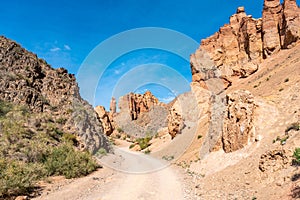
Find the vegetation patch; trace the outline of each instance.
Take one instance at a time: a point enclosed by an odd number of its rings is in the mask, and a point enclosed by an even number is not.
[[[140,146],[141,150],[143,150],[150,146],[150,139],[151,141],[152,137],[148,136],[144,138],[140,138],[136,139],[137,144]]]
[[[170,161],[174,159],[174,158],[173,154],[172,156],[168,156],[166,155],[161,158],[167,161]]]
[[[297,164],[300,164],[300,148],[296,148],[293,154],[294,159],[293,162]]]
[[[0,100],[0,199],[18,195],[27,194],[34,188],[37,181],[52,175],[63,175],[67,178],[72,178],[86,175],[96,169],[98,165],[89,152],[85,152],[77,151],[74,147],[77,143],[76,136],[70,133],[65,133],[58,128],[62,125],[54,122],[51,117],[44,114],[35,114],[30,112],[28,108],[11,104]]]
[[[151,152],[151,150],[149,149],[147,149],[143,152],[146,154],[150,154]]]

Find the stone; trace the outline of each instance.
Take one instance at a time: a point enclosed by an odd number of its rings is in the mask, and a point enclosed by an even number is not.
[[[28,200],[29,199],[28,196],[19,196],[14,199],[16,200]]]
[[[286,167],[287,166],[289,162],[289,157],[288,159],[287,152],[283,149],[273,149],[275,150],[270,150],[261,155],[259,163],[259,168],[261,172],[268,172],[272,173],[282,169]]]

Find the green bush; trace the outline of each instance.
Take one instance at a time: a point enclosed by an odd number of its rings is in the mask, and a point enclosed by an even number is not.
[[[107,150],[105,148],[101,148],[97,151],[96,155],[107,155]]]
[[[12,105],[9,103],[5,102],[1,100],[0,101],[0,117],[4,116],[12,109]]]
[[[150,147],[150,143],[149,143],[152,138],[150,137],[146,137],[144,138],[140,138],[136,139],[136,141],[139,145],[141,149],[141,150],[146,149],[149,145]]]
[[[67,178],[73,178],[78,177],[89,174],[90,173],[99,167],[95,161],[92,157],[90,153],[86,152],[75,151],[75,149],[69,144],[65,144],[57,147],[54,147],[51,152],[46,158],[44,164],[47,171],[48,175],[63,175]]]
[[[20,161],[16,161],[10,160],[3,158],[1,158],[0,161],[0,197],[12,195],[16,195],[21,194],[28,193],[28,191],[34,187],[34,185],[37,181],[45,176],[45,171],[42,165],[37,163],[25,163]]]
[[[122,128],[118,127],[117,130],[119,133],[123,133],[124,131]]]
[[[63,133],[63,135],[62,136],[64,141],[69,142],[70,142],[74,145],[78,145],[78,143],[77,139],[75,135],[70,133]]]
[[[293,157],[296,159],[294,161],[299,164],[300,162],[300,148],[296,148],[294,152]]]
[[[150,151],[152,150],[148,149],[143,152],[146,154],[150,154],[152,152]]]

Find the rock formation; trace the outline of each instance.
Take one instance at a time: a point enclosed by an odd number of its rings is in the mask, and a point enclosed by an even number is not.
[[[203,57],[199,57],[199,51],[204,50],[214,66],[220,70],[220,76],[227,78],[234,76],[246,77],[253,73],[258,69],[258,65],[262,56],[262,38],[261,40],[262,23],[261,19],[253,19],[252,16],[247,16],[243,7],[239,7],[234,15],[230,17],[230,23],[225,25],[219,29],[219,31],[206,39],[202,40],[200,48],[196,52],[191,59],[191,65],[194,69]]]
[[[113,116],[116,112],[116,101],[114,97],[113,96],[110,102],[110,112]]]
[[[30,110],[36,113],[48,113],[57,121],[61,123],[61,129],[65,132],[76,135],[79,139],[80,149],[87,149],[92,152],[94,152],[101,147],[108,148],[108,144],[106,139],[103,134],[103,128],[96,118],[96,114],[91,106],[80,97],[79,90],[74,75],[68,73],[64,68],[54,69],[43,60],[38,59],[36,55],[27,51],[16,43],[2,36],[0,38],[0,99],[6,101],[28,106]]]
[[[175,103],[169,110],[168,119],[167,117],[168,125],[168,131],[172,138],[173,139],[182,129],[184,124],[183,123],[183,119],[181,114],[180,113],[181,107],[178,107],[178,106],[175,101]]]
[[[299,40],[300,26],[300,11],[295,0],[285,0],[281,6],[280,0],[265,0],[262,19],[254,19],[251,15],[247,15],[243,7],[239,7],[234,15],[230,16],[230,22],[222,27],[213,35],[201,41],[201,45],[190,58],[192,77],[191,88],[196,97],[200,109],[202,108],[202,116],[198,124],[205,123],[201,120],[208,120],[210,124],[200,154],[204,155],[211,151],[217,150],[221,148],[226,152],[234,151],[243,147],[253,140],[253,114],[255,106],[252,95],[244,91],[236,91],[225,98],[226,91],[232,84],[233,77],[244,78],[256,72],[263,60],[282,49],[289,48],[293,46]],[[225,118],[221,117],[225,111]]]
[[[191,65],[193,76],[193,81],[206,80],[211,77],[218,77],[222,79],[226,85],[230,84],[230,77],[235,76],[242,77],[246,77],[258,70],[259,65],[263,59],[282,49],[288,48],[300,39],[300,17],[299,15],[300,11],[295,0],[285,0],[282,6],[279,0],[265,0],[262,19],[254,19],[251,15],[247,15],[243,7],[239,7],[236,13],[230,17],[230,23],[223,26],[213,35],[201,41],[200,47],[195,53],[191,55]],[[199,66],[201,62],[205,65],[206,64],[212,65],[219,70],[219,74],[212,74],[209,70],[205,74],[207,75],[199,74]],[[210,60],[203,63],[203,59]]]
[[[288,155],[287,157],[287,153],[286,150],[282,149],[274,149],[276,150],[272,150],[265,152],[267,153],[262,154],[259,163],[259,168],[262,172],[266,172],[267,171],[271,173],[273,173],[286,167],[289,162],[290,164],[290,159]]]
[[[152,106],[153,107],[154,105],[158,105],[159,102],[157,98],[155,96],[154,97],[150,91],[146,91],[145,94],[138,94],[130,93],[130,94],[125,96],[127,99],[129,107],[129,111],[131,116],[132,121],[137,119],[139,114],[144,112],[148,112]]]
[[[95,112],[97,113],[99,121],[101,122],[104,130],[104,134],[108,135],[107,136],[111,135],[114,129],[112,121],[112,116],[110,116],[114,113],[110,112],[107,112],[104,107],[105,106],[96,106],[95,108]]]
[[[168,109],[166,105],[158,101],[158,100],[149,90],[143,94],[137,94],[131,93],[124,96],[120,97],[118,104],[120,111],[114,115],[113,119],[116,123],[116,127],[120,128],[128,134],[135,137],[143,137],[150,134],[152,136],[156,134],[158,130],[162,128],[167,126],[167,121]]]
[[[134,137],[138,137],[153,136],[160,130],[167,128],[170,135],[174,138],[176,134],[180,133],[184,126],[183,119],[181,114],[182,112],[180,102],[175,101],[169,105],[163,103],[158,100],[150,91],[146,91],[145,94],[137,94],[131,93],[124,96],[120,97],[119,102],[119,113],[111,113],[116,110],[115,106],[116,102],[114,98],[112,98],[110,106],[110,112],[109,113],[105,111],[104,107],[98,105],[95,109],[98,114],[99,120],[103,123],[105,134],[110,135],[114,129],[123,131],[129,135]]]
[[[221,141],[222,147],[226,153],[234,151],[241,149],[247,145],[255,140],[255,129],[253,121],[255,108],[256,106],[254,101],[254,97],[249,91],[239,90],[225,96],[226,100],[227,108],[223,125],[223,129]]]
[[[263,52],[265,57],[267,57],[283,48],[289,48],[291,45],[299,40],[300,32],[299,25],[300,27],[300,18],[299,13],[300,11],[297,5],[295,0],[285,0],[282,6],[279,0],[265,0],[264,3],[262,22],[263,26],[263,33],[262,31],[263,39]]]

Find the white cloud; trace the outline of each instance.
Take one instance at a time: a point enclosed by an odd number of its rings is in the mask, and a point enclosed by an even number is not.
[[[65,50],[71,50],[71,47],[70,46],[65,44],[64,47]]]
[[[52,52],[56,52],[62,50],[58,47],[53,47],[55,48],[51,48],[50,51]]]

